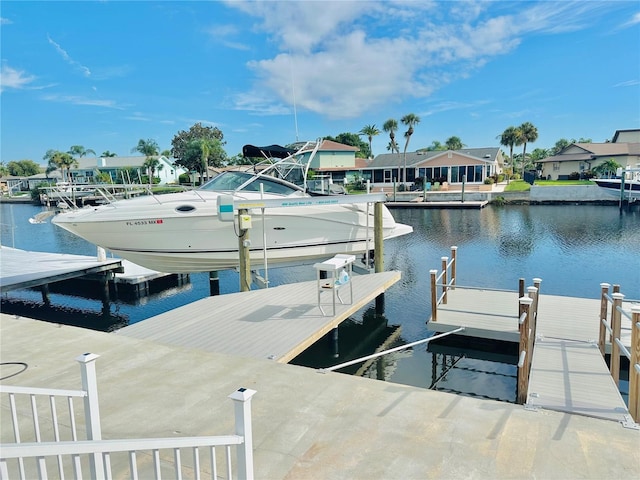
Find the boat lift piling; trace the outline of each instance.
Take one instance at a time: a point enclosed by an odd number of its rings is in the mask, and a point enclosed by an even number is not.
[[[353,204],[358,203],[374,204],[374,248],[376,253],[374,263],[376,273],[384,271],[383,250],[383,213],[382,206],[387,197],[384,193],[376,193],[354,196],[344,195],[297,198],[249,200],[235,200],[229,196],[220,196],[218,203],[218,218],[222,221],[236,221],[237,217],[239,234],[238,232],[240,291],[249,291],[251,284],[250,252],[251,242],[249,238],[249,231],[251,224],[250,208],[260,208],[263,213],[267,208],[282,207],[296,207],[318,205]],[[383,301],[376,299],[376,308],[382,309]],[[235,212],[239,212],[236,217]]]

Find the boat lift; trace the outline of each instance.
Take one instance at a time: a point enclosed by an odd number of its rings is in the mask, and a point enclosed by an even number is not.
[[[250,244],[249,233],[251,226],[251,217],[248,209],[261,209],[263,221],[265,208],[300,207],[318,205],[330,205],[363,203],[374,204],[374,248],[376,252],[374,259],[374,272],[383,272],[383,259],[382,205],[386,200],[386,195],[382,193],[372,193],[360,195],[334,195],[313,197],[249,200],[235,200],[231,195],[221,195],[218,199],[218,214],[221,221],[238,221],[239,232],[238,239],[239,257],[240,291],[249,291],[252,276],[249,253]],[[267,242],[263,240],[263,247],[265,275],[264,279],[258,276],[259,283],[268,288]],[[371,239],[367,236],[366,256],[371,249],[369,243]],[[368,222],[369,216],[367,216],[367,230],[369,226]]]

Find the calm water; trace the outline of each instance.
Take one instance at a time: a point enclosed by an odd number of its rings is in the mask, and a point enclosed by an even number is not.
[[[308,366],[329,366],[369,353],[382,344],[396,345],[415,341],[429,336],[425,323],[430,313],[429,269],[440,269],[441,256],[448,256],[452,245],[458,245],[457,284],[517,290],[519,278],[525,278],[529,286],[533,277],[542,277],[542,293],[591,298],[599,298],[601,282],[620,285],[627,298],[640,299],[640,213],[638,209],[620,214],[616,206],[490,206],[482,210],[393,210],[396,220],[414,226],[414,234],[385,242],[385,269],[402,271],[402,280],[387,292],[384,316],[377,316],[371,307],[341,326],[338,349],[326,338],[295,361]],[[408,351],[387,356],[359,374],[427,388],[436,380],[438,389],[511,401],[515,400],[515,355],[507,349],[504,356],[476,354],[453,347],[427,347],[423,345]],[[33,309],[29,316],[101,329],[135,323],[209,295],[208,274],[192,274],[187,285],[172,287],[138,300],[113,300],[105,312],[102,302],[76,290],[50,295],[55,309],[42,310],[40,293],[36,291],[11,292],[3,298],[3,311],[9,311],[17,305]],[[96,248],[49,223],[33,225],[27,219],[41,211],[41,206],[1,204],[2,244],[26,250],[94,255]],[[315,279],[315,270],[307,266],[285,269],[272,269],[269,274],[273,285]],[[221,294],[238,291],[238,276],[233,272],[220,272]],[[348,373],[355,373],[360,366],[354,366]]]

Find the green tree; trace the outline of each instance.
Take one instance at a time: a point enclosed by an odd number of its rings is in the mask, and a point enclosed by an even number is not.
[[[107,150],[100,155],[100,156],[106,158],[111,157],[115,157],[119,156],[115,153],[111,152],[108,150]]]
[[[4,161],[0,161],[0,176],[5,176],[10,174],[8,167],[5,165]]]
[[[538,162],[550,156],[550,150],[542,148],[536,148],[530,153],[530,157],[529,157],[532,162]]]
[[[609,177],[615,175],[618,168],[621,168],[621,165],[612,158],[611,158],[593,168],[592,171],[596,175]]]
[[[5,168],[3,164],[4,169],[9,175],[21,177],[31,176],[40,173],[40,166],[36,163],[31,160],[23,160],[19,161],[10,161]]]
[[[95,157],[95,153],[96,152],[91,149],[86,149],[82,146],[80,145],[72,145],[67,153],[68,153],[74,157],[83,157],[89,154],[93,154]]]
[[[387,150],[389,150],[393,153],[399,153],[399,148],[397,143],[395,139],[395,133],[398,129],[398,122],[394,119],[391,118],[386,121],[383,126],[384,131],[389,133],[390,141],[388,145]]]
[[[514,126],[510,126],[500,135],[498,137],[500,141],[500,144],[510,149],[510,154],[509,159],[512,166],[512,169],[515,173],[515,161],[513,151],[515,146],[520,146],[520,137],[518,129]]]
[[[211,140],[218,140],[223,148],[225,144],[222,131],[216,127],[205,127],[200,123],[196,123],[187,131],[179,131],[172,140],[171,156],[176,159],[175,164],[191,170],[195,170],[190,163],[193,160],[188,157],[187,153],[192,156],[192,152],[187,152],[193,148],[189,145],[191,141],[200,139]],[[226,159],[226,152],[224,156]]]
[[[135,147],[132,148],[131,152],[133,153],[137,152],[147,157],[156,156],[159,154],[159,147],[157,143],[154,139],[150,139],[144,140],[145,139],[140,139]]]
[[[359,149],[356,153],[357,158],[370,158],[370,152],[369,145],[361,139],[359,135],[352,133],[345,132],[341,133],[335,137],[328,136],[324,137],[327,140],[334,141],[342,144],[351,146],[355,147]]]
[[[428,151],[442,151],[446,150],[446,146],[437,140],[433,140],[430,146],[429,146],[421,150]]]
[[[538,132],[537,128],[533,124],[529,122],[525,122],[518,128],[520,140],[523,146],[522,163],[522,174],[524,177],[524,173],[527,156],[526,155],[526,151],[527,143],[532,143],[536,141],[538,137]]]
[[[401,123],[408,127],[404,135],[406,140],[403,153],[404,157],[403,182],[406,189],[406,154],[411,137],[414,132],[414,126],[420,122],[420,117],[412,113],[406,115],[401,118]]]
[[[157,157],[148,156],[142,166],[146,171],[148,175],[149,183],[149,187],[151,188],[154,182],[154,176],[155,172],[163,169],[163,166]]]
[[[446,140],[445,145],[448,150],[460,150],[464,148],[465,146],[462,142],[460,138],[456,136],[451,136],[453,137],[450,137]]]
[[[183,165],[191,171],[198,171],[200,175],[201,184],[208,179],[208,166],[221,167],[227,162],[227,156],[219,139],[202,138],[191,140],[187,145],[181,165]]]
[[[77,167],[78,161],[70,153],[49,149],[42,158],[48,161],[47,174],[54,170],[59,169],[61,173],[62,180],[72,182],[72,178],[70,172],[71,167]]]
[[[551,155],[555,155],[573,143],[575,143],[575,140],[569,140],[565,138],[562,138],[555,142],[554,148],[550,149],[550,153]]]
[[[375,124],[369,124],[362,128],[358,135],[365,136],[368,138],[370,154],[372,156],[369,158],[373,158],[372,145],[372,141],[373,137],[379,135],[381,132],[376,126]]]

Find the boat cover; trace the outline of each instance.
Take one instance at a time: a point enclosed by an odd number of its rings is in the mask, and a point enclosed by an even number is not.
[[[242,151],[244,157],[253,158],[262,158],[266,156],[268,158],[286,158],[291,155],[297,151],[290,149],[286,148],[279,145],[271,145],[263,147],[259,147],[251,145],[245,145]]]

